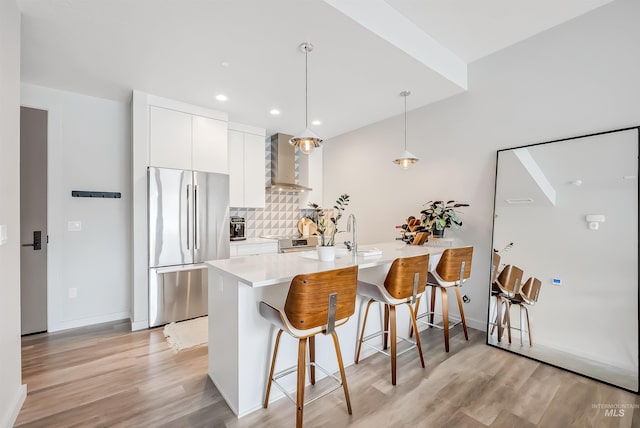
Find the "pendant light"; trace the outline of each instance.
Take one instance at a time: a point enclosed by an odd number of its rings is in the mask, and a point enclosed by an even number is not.
[[[319,147],[323,141],[313,132],[308,128],[308,55],[313,49],[313,45],[309,43],[302,43],[300,46],[301,51],[305,52],[305,130],[300,133],[289,140],[289,143],[295,147],[298,147],[301,153],[308,154],[315,148]]]
[[[401,157],[392,161],[401,166],[402,170],[407,170],[410,165],[420,160],[414,156],[414,155],[407,151],[407,115],[406,98],[412,93],[409,91],[404,91],[400,93],[400,96],[404,97],[404,151]]]

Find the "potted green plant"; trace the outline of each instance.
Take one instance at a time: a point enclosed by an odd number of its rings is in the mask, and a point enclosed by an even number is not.
[[[430,201],[424,204],[427,208],[421,211],[421,218],[422,224],[426,230],[430,231],[433,237],[444,237],[444,230],[453,226],[462,226],[462,221],[458,216],[459,211],[456,211],[456,208],[469,206],[469,204],[461,203],[452,200],[447,202],[441,201]]]
[[[332,209],[324,209],[315,203],[309,202],[308,206],[314,209],[314,220],[317,226],[317,232],[319,237],[318,254],[319,259],[323,261],[332,261],[335,257],[335,236],[338,231],[338,223],[349,202],[349,195],[343,193],[336,201]]]

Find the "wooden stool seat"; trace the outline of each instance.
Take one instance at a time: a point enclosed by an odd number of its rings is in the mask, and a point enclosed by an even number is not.
[[[262,301],[259,305],[259,313],[278,329],[273,352],[263,407],[268,408],[270,390],[273,383],[289,398],[296,404],[296,427],[302,428],[303,418],[306,367],[309,366],[311,384],[315,385],[315,368],[319,369],[338,382],[336,386],[313,400],[343,387],[348,413],[352,414],[351,406],[342,357],[335,328],[347,322],[355,310],[358,266],[352,266],[346,268],[310,274],[298,275],[293,278],[283,307]],[[341,378],[337,378],[317,364],[315,360],[315,336],[320,333],[332,336]],[[298,340],[298,356],[297,365],[275,373],[275,366],[280,339],[283,331]],[[278,384],[277,379],[297,372],[297,389],[295,401],[283,387]],[[309,364],[306,360],[307,344],[309,351]]]

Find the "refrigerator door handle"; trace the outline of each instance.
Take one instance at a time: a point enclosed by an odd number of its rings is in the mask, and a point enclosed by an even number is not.
[[[196,183],[194,186],[194,203],[195,207],[194,214],[195,219],[194,220],[194,236],[195,238],[194,247],[196,250],[200,249],[200,243],[199,226],[198,228],[200,217],[199,219],[200,204],[198,196],[198,186]]]
[[[189,217],[190,206],[189,208],[190,202],[189,198],[190,190],[190,185],[186,184],[186,211],[187,215],[186,226],[187,244],[186,249],[189,250],[190,248],[190,215]]]

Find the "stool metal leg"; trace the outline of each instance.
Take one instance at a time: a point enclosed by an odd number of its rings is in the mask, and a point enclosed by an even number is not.
[[[304,399],[305,385],[306,363],[306,352],[307,338],[299,339],[298,359],[297,370],[297,383],[296,406],[296,428],[302,428],[303,424],[303,415]]]
[[[310,363],[309,367],[310,375],[310,383],[315,386],[315,364],[314,366],[315,360],[315,336],[311,336],[308,338],[309,352],[309,359]]]
[[[276,359],[279,343],[283,330],[279,330],[276,339],[272,359],[270,371],[263,406],[265,408],[269,407],[268,406],[270,391],[273,379]]]
[[[352,411],[345,372],[342,358],[338,338],[336,332],[332,332],[332,336],[340,371],[341,378],[347,406],[348,412],[350,414],[352,414]]]
[[[387,350],[388,346],[388,340],[389,322],[389,305],[384,304],[384,313],[383,344],[383,349]]]

